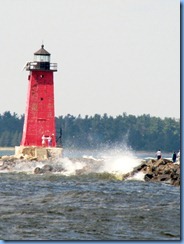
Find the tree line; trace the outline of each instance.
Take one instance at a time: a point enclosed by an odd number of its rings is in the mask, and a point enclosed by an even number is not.
[[[81,117],[81,115],[75,116],[69,114],[65,116],[60,116],[55,118],[56,122],[56,131],[58,144],[62,144],[64,148],[95,149],[102,147],[111,147],[123,145],[125,144],[135,150],[155,151],[159,148],[164,151],[169,152],[180,149],[180,121],[173,118],[166,118],[162,119],[158,117],[152,117],[148,114],[138,116],[130,115],[124,113],[115,117],[109,116],[106,114],[102,115],[96,114],[93,116],[89,116]],[[0,115],[0,147],[13,147],[19,145],[22,137],[23,124],[24,120],[24,115],[19,116],[15,113],[11,113],[10,111],[7,111]]]

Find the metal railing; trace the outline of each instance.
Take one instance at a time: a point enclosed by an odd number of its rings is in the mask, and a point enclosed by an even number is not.
[[[27,71],[28,70],[46,70],[57,71],[57,63],[41,62],[28,62],[25,67]]]

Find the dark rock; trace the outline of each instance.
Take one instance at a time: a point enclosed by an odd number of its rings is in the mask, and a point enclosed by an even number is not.
[[[58,165],[47,165],[47,164],[42,167],[43,168],[37,167],[35,168],[34,171],[35,174],[40,174],[54,172],[60,172],[65,171],[63,167]]]
[[[146,181],[150,181],[153,177],[153,174],[146,174],[144,177],[145,182]]]
[[[144,168],[146,168],[147,164],[146,163],[142,163],[142,164],[134,168],[134,171],[137,172],[138,172]]]
[[[43,171],[48,172],[53,170],[53,167],[50,165],[44,165],[42,168]]]
[[[0,165],[0,170],[6,170],[4,169],[11,170],[16,164],[16,162],[11,160],[3,160],[1,167]]]
[[[37,167],[34,169],[34,173],[37,174],[41,174],[45,172],[41,169],[42,168]]]
[[[62,165],[53,165],[52,173],[53,172],[60,172],[65,171],[65,170]]]
[[[128,177],[131,176],[132,176],[138,172],[142,172],[145,174],[144,179],[145,181],[158,182],[162,182],[169,183],[175,186],[179,186],[180,184],[180,164],[175,164],[171,161],[167,159],[162,159],[156,160],[152,159],[146,162],[145,161],[140,165],[134,168],[132,172],[130,172]]]
[[[162,174],[158,176],[157,179],[159,181],[169,181],[171,179],[170,176],[171,175],[166,174]]]

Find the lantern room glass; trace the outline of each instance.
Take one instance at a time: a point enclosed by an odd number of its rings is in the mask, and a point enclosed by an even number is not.
[[[39,62],[50,62],[50,56],[48,55],[34,55],[34,61]]]

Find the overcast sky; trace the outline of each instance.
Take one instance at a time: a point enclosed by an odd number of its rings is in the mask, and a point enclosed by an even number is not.
[[[69,114],[76,115],[90,115],[106,113],[113,116],[120,115],[124,112],[135,115],[149,114],[152,116],[180,118],[180,1],[176,0],[0,0],[0,51],[1,55],[0,76],[1,92],[0,113],[7,111],[15,112],[20,115],[25,112],[28,83],[27,79],[28,71],[21,71],[27,61],[33,61],[33,53],[38,50],[43,42],[46,50],[51,53],[51,62],[58,62],[58,72],[54,73],[55,89],[55,108],[56,116]]]

